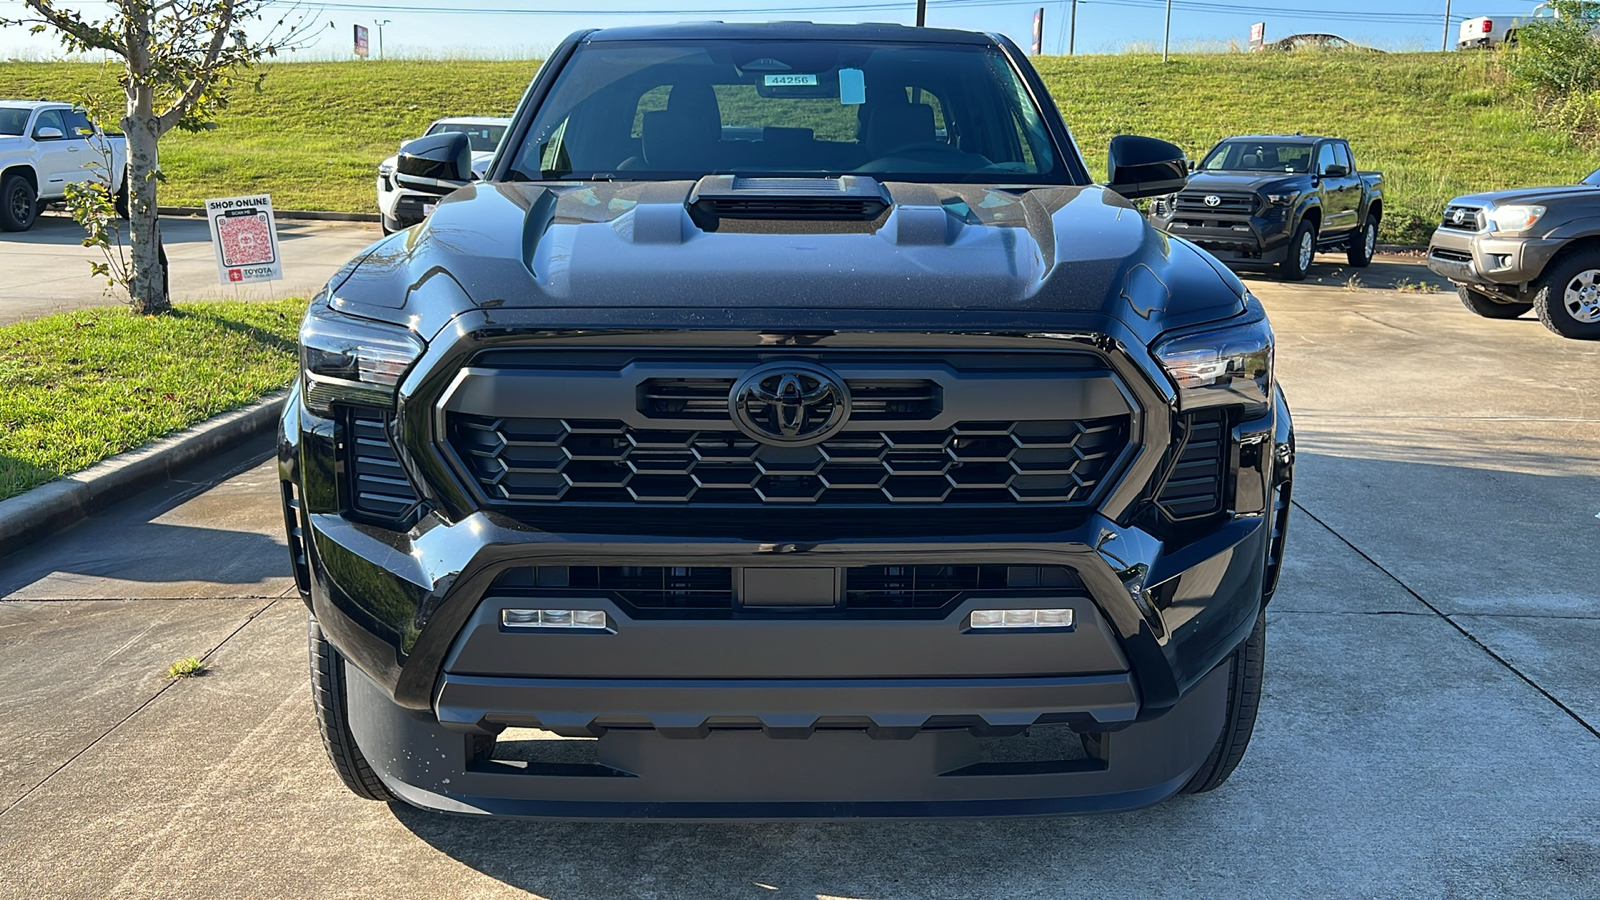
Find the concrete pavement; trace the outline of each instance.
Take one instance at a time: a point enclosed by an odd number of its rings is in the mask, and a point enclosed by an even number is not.
[[[1492,322],[1469,315],[1451,295],[1344,290],[1344,276],[1323,265],[1310,285],[1255,282],[1279,333],[1278,373],[1296,409],[1301,463],[1285,578],[1269,615],[1266,697],[1249,755],[1221,790],[1122,815],[1063,820],[772,825],[546,824],[466,820],[360,801],[344,792],[324,760],[311,720],[302,608],[290,585],[271,465],[243,450],[94,518],[0,563],[0,736],[0,896],[611,897],[1311,897],[1593,896],[1600,881],[1600,601],[1600,467],[1600,420],[1591,391],[1600,345],[1560,340],[1532,321]],[[207,652],[212,674],[170,683],[161,674],[175,658]],[[1392,262],[1362,274],[1365,284],[1422,280],[1417,266]]]
[[[270,299],[314,294],[345,261],[382,236],[376,225],[314,221],[277,221],[285,279],[239,287],[219,284],[207,222],[202,218],[163,217],[161,228],[171,267],[170,286],[175,300],[226,299]],[[121,304],[122,298],[105,290],[104,280],[91,275],[89,262],[102,260],[99,251],[82,247],[83,229],[60,211],[43,213],[29,232],[0,234],[0,283],[6,286],[0,297],[0,325],[84,307]]]

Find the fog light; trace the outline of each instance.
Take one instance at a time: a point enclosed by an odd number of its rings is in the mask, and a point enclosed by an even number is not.
[[[970,627],[976,629],[1023,628],[1044,628],[1069,629],[1073,627],[1074,621],[1073,610],[1069,608],[1040,609],[976,610],[970,614]]]
[[[604,610],[538,609],[502,609],[502,624],[507,627],[526,628],[568,628],[602,630],[608,629],[607,616]]]

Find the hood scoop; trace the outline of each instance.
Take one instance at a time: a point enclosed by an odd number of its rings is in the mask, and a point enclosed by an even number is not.
[[[882,184],[869,176],[844,176],[832,178],[745,177],[729,175],[713,175],[702,178],[690,193],[686,205],[697,223],[711,224],[713,231],[719,219],[797,220],[804,221],[867,221],[877,219],[891,205],[889,194]]]

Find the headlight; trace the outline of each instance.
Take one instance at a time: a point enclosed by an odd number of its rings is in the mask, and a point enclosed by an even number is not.
[[[1298,195],[1291,192],[1289,193],[1270,193],[1266,195],[1266,198],[1271,205],[1278,206],[1287,206],[1291,204]]]
[[[379,175],[386,177],[392,175],[394,171],[394,166],[388,163],[381,163],[378,168]]]
[[[353,318],[334,311],[324,302],[313,303],[299,333],[304,399],[308,408],[319,413],[329,413],[332,403],[340,401],[389,408],[395,404],[397,387],[404,374],[425,350],[425,344],[411,332],[401,328]]]
[[[1252,322],[1216,330],[1181,335],[1157,345],[1153,353],[1177,387],[1180,410],[1185,411],[1230,404],[1264,407],[1271,403],[1273,370],[1274,340],[1268,321],[1263,317]]]
[[[1490,210],[1486,212],[1491,232],[1514,233],[1524,232],[1532,228],[1546,212],[1546,207],[1534,205],[1510,205]]]

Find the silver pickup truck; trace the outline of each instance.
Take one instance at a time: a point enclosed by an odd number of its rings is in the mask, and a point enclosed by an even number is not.
[[[22,232],[32,228],[38,211],[45,205],[65,201],[68,184],[110,180],[120,216],[126,214],[126,141],[121,135],[109,135],[92,122],[85,112],[71,104],[57,102],[0,100],[0,231]]]
[[[1457,197],[1449,203],[1429,245],[1428,268],[1455,283],[1462,302],[1472,312],[1488,318],[1515,318],[1533,309],[1549,330],[1569,338],[1600,339],[1600,173],[1598,169],[1576,185],[1519,189]]]

